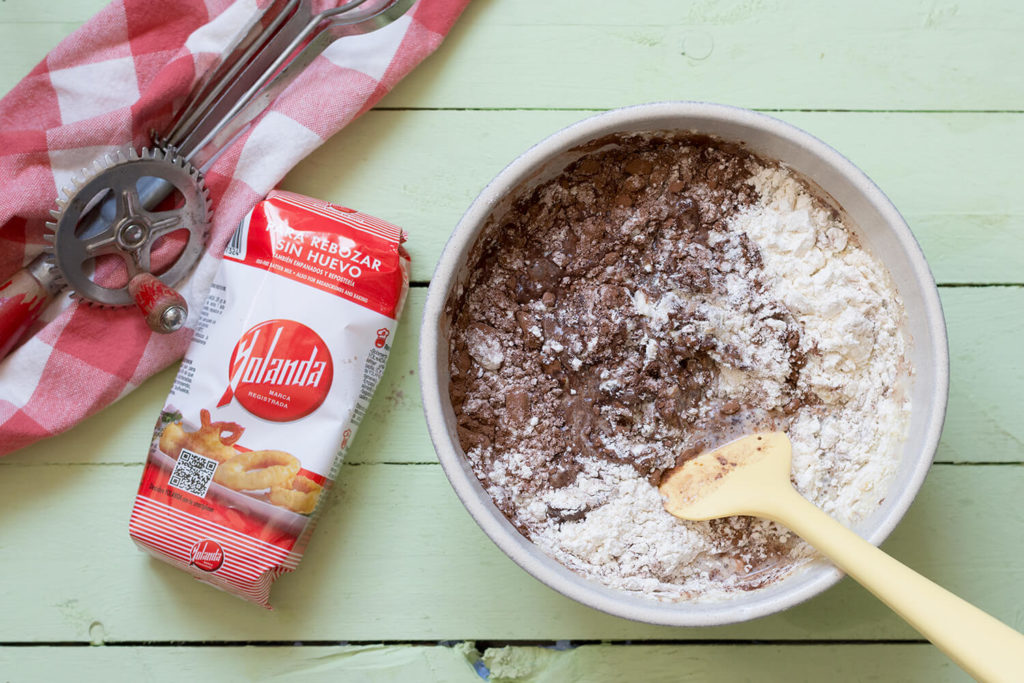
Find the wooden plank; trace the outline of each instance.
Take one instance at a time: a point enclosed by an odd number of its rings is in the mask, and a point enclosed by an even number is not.
[[[72,26],[80,25],[106,5],[109,0],[56,0],[46,3],[40,3],[33,0],[5,0],[3,10],[0,14],[0,27],[30,24],[59,23],[66,23]],[[26,51],[33,45],[27,42],[21,48]]]
[[[0,11],[0,93],[5,93],[13,87],[55,47],[107,4],[110,0],[60,0],[45,2],[34,0],[5,0]]]
[[[783,112],[772,114],[821,138],[858,164],[886,192],[914,229],[939,283],[1024,283],[1024,197],[1018,190],[1024,147],[1024,114],[823,113]],[[401,225],[411,233],[408,247],[413,257],[413,280],[428,281],[450,232],[479,191],[505,166],[538,140],[594,112],[373,111],[336,135],[285,178],[284,188],[351,205]],[[977,152],[999,149],[999,155]]]
[[[281,646],[211,647],[44,647],[0,648],[0,665],[5,681],[69,680],[68,673],[74,671],[73,680],[79,683],[106,682],[119,673],[130,671],[133,680],[181,682],[188,679],[239,681],[311,681],[342,680],[346,683],[406,683],[410,681],[429,683],[480,683],[481,678],[475,671],[470,660],[477,657],[471,645],[461,644],[456,647],[375,645],[324,647]]]
[[[5,520],[0,529],[0,594],[6,617],[0,624],[0,642],[280,641],[535,640],[863,640],[916,639],[913,631],[851,580],[785,613],[745,624],[705,629],[682,629],[650,626],[603,615],[557,594],[523,572],[481,533],[458,501],[438,465],[366,465],[345,467],[329,508],[298,572],[280,579],[272,597],[277,609],[269,612],[200,584],[179,570],[137,551],[127,536],[128,515],[140,472],[136,465],[3,466],[0,488]],[[1018,589],[1024,579],[1024,555],[1017,539],[1024,520],[1024,509],[1018,503],[1024,484],[1024,466],[935,466],[910,513],[886,545],[887,551],[966,599],[1020,629],[1024,627],[1024,597]]]
[[[1024,462],[1024,424],[1018,416],[1019,394],[1024,384],[1024,361],[1018,352],[1020,328],[1019,312],[1024,309],[1024,287],[983,287],[979,288],[945,288],[941,291],[950,338],[952,377],[946,427],[935,459],[939,462]],[[418,335],[426,288],[414,287],[395,338],[393,354],[369,412],[347,456],[349,463],[436,462],[422,415],[417,368]],[[125,400],[84,422],[66,434],[31,446],[0,461],[0,465],[55,463],[141,463],[148,447],[152,426],[173,381],[173,369],[156,375]]]
[[[1024,25],[1024,8],[1011,0],[993,0],[983,3],[891,3],[883,1],[822,5],[813,1],[756,3],[738,0],[721,2],[669,3],[652,0],[626,3],[558,2],[472,2],[439,52],[388,98],[388,107],[604,108],[645,101],[686,98],[765,108],[1024,110],[1024,93],[1016,67],[1024,62],[1024,45],[1017,38]],[[102,0],[77,0],[56,5],[74,8],[68,15],[33,9],[23,0],[10,20],[0,19],[0,90],[7,90],[92,9],[101,7]]]
[[[800,682],[880,680],[935,683],[972,680],[940,652],[928,644],[871,645],[719,645],[715,646],[675,645],[643,646],[588,645],[564,651],[523,647],[492,648],[483,652],[483,663],[489,667],[491,683],[562,683],[566,681],[587,681],[591,683],[625,683],[635,681],[650,683],[694,683],[708,681],[748,681],[780,680]]]
[[[1024,90],[1013,73],[1000,74],[993,64],[1021,64],[1022,47],[1012,35],[1024,22],[1021,6],[1006,2],[975,3],[970,6],[873,2],[824,5],[807,0],[787,3],[713,2],[684,3],[644,2],[594,4],[585,0],[556,3],[473,3],[453,30],[448,43],[407,86],[397,91],[388,106],[417,107],[610,107],[637,102],[682,98],[768,108],[881,109],[1019,109]]]
[[[807,682],[875,680],[940,683],[972,680],[929,644],[761,645],[661,645],[653,646],[587,645],[567,650],[533,647],[492,647],[478,654],[468,642],[453,647],[394,645],[350,646],[141,647],[56,647],[0,648],[0,664],[8,680],[62,680],[72,670],[80,683],[109,681],[111,674],[126,671],[145,675],[146,680],[178,682],[191,676],[207,679],[262,681],[344,680],[348,683],[422,683],[479,683],[486,674],[490,683],[564,683],[571,680],[592,683],[680,683],[710,681],[760,681],[770,672],[793,683]],[[472,667],[473,660],[486,667],[479,675]]]
[[[951,369],[951,386],[945,425],[936,460],[946,462],[1024,462],[1024,424],[1020,411],[1020,398],[1024,383],[1024,359],[1021,355],[1021,313],[1024,309],[1024,288],[970,288],[940,289],[948,331]]]

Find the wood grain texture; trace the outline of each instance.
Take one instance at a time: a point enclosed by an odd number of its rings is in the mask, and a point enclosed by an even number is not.
[[[687,645],[635,646],[589,645],[566,651],[521,647],[493,648],[483,652],[483,662],[489,667],[491,683],[563,683],[567,681],[586,681],[590,683],[693,683],[711,681],[751,682],[768,680],[815,683],[823,681],[870,680],[938,683],[972,680],[943,655],[929,645],[921,644],[884,646],[883,645],[731,645],[701,646]]]
[[[881,0],[859,3],[818,3],[811,0],[705,0],[683,3],[646,0],[625,3],[564,0],[557,3],[477,0],[471,4],[440,50],[388,98],[386,106],[421,108],[605,108],[647,101],[686,98],[765,108],[889,110],[1024,110],[1024,88],[1013,65],[1024,62],[1024,44],[1018,38],[1024,25],[1024,8],[1011,0],[992,0],[982,3],[927,2],[891,3]],[[10,0],[3,5],[12,18],[0,24],[0,88],[6,91],[57,42],[103,4],[102,0],[59,0],[48,10],[37,10],[32,0]]]
[[[609,107],[638,102],[680,98],[726,102],[752,107],[851,109],[1018,109],[1023,92],[1019,78],[992,65],[1021,63],[1023,46],[1013,37],[1024,21],[1021,7],[1009,1],[983,3],[886,3],[882,0],[854,4],[736,0],[669,3],[647,0],[625,3],[575,1],[554,3],[485,1],[473,4],[451,34],[449,44],[388,105],[408,107]]]
[[[74,681],[84,683],[110,681],[114,672],[131,672],[132,679],[156,683],[162,681],[178,683],[185,680],[250,681],[317,681],[334,680],[346,683],[481,683],[481,678],[474,670],[470,660],[478,658],[471,646],[442,647],[366,645],[327,647],[128,647],[74,647],[0,648],[0,670],[5,681],[67,680],[68,672],[74,672]]]
[[[851,580],[785,613],[742,624],[702,629],[655,627],[604,615],[559,595],[520,570],[473,524],[437,465],[365,465],[344,467],[330,506],[298,571],[279,580],[271,600],[278,608],[271,613],[199,583],[181,571],[139,552],[127,537],[127,519],[141,469],[136,465],[40,465],[2,468],[0,500],[4,501],[4,523],[0,527],[0,582],[5,613],[22,616],[0,621],[0,642],[274,641],[539,640],[862,640],[917,639],[917,634]],[[1017,502],[1024,483],[1024,467],[936,465],[912,509],[884,547],[898,559],[1018,629],[1024,626],[1024,564],[1018,539],[1024,512]]]
[[[1024,462],[1024,422],[1021,418],[1020,397],[1024,382],[1024,360],[1021,353],[1022,313],[1024,309],[1024,288],[988,287],[940,289],[946,319],[950,353],[951,376],[950,395],[944,431],[936,459],[940,461],[965,462]]]
[[[783,614],[714,630],[659,628],[612,618],[557,595],[514,566],[474,525],[438,468],[420,412],[416,355],[424,288],[415,288],[396,337],[394,354],[304,564],[275,588],[276,611],[266,612],[202,585],[137,551],[127,537],[127,519],[154,419],[173,380],[173,368],[153,377],[127,399],[62,435],[0,461],[0,643],[33,643],[32,647],[0,647],[0,680],[108,680],[127,674],[156,681],[201,676],[225,680],[476,681],[473,662],[487,665],[494,683],[825,680],[963,681],[966,677],[930,645],[901,642],[918,636],[850,580]],[[290,174],[284,187],[367,210],[409,229],[415,281],[426,282],[453,226],[482,187],[517,155],[552,132],[602,109],[646,101],[696,98],[761,109],[815,134],[861,167],[904,213],[942,285],[1024,285],[1024,79],[1024,5],[1009,0],[836,3],[770,0],[640,0],[633,2],[474,0],[443,46],[372,111],[331,140]],[[884,547],[894,556],[1021,630],[1024,626],[1021,493],[1024,489],[1024,425],[1019,416],[1024,363],[1019,353],[1024,286],[941,288],[950,339],[952,382],[946,427],[933,469],[918,500]],[[6,90],[108,0],[7,0],[0,5],[0,91]],[[294,647],[281,643],[388,640],[432,643],[441,640],[628,640],[569,649],[410,645]],[[227,645],[247,641],[274,642],[273,647]],[[687,642],[645,646],[647,640]]]
[[[1024,462],[1024,421],[1019,420],[1019,392],[1024,383],[1024,360],[1019,353],[1020,311],[1024,310],[1024,287],[985,287],[981,288],[940,288],[950,340],[952,379],[946,425],[936,458],[937,462]],[[417,364],[419,328],[426,288],[414,287],[396,335],[393,353],[367,416],[347,456],[348,463],[437,462],[422,415]],[[37,444],[0,460],[0,468],[19,464],[66,463],[116,463],[139,464],[144,460],[154,423],[173,381],[174,370],[167,370],[148,381],[127,400],[110,407],[99,416],[86,421],[64,435]]]

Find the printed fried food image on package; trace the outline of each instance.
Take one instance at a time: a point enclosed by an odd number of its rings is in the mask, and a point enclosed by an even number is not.
[[[385,368],[395,328],[408,290],[409,264],[402,230],[372,216],[293,193],[274,191],[251,211],[231,238],[172,389],[159,416],[130,521],[130,535],[142,549],[223,590],[268,607],[271,582],[297,566],[324,499]]]

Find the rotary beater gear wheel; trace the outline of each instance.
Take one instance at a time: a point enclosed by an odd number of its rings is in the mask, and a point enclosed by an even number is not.
[[[51,231],[53,261],[62,278],[73,290],[72,295],[104,306],[124,306],[134,304],[127,285],[116,287],[105,286],[91,279],[95,259],[105,256],[118,257],[124,262],[129,280],[142,273],[152,273],[151,253],[154,244],[162,237],[185,229],[189,233],[184,247],[171,265],[154,276],[171,288],[186,275],[202,254],[211,217],[211,201],[200,173],[174,150],[151,149],[119,151],[95,162],[92,168],[83,170],[84,179],[73,178],[73,188],[65,188],[55,210],[51,211],[54,221],[46,224]],[[176,190],[185,200],[180,207],[159,211],[153,208]]]

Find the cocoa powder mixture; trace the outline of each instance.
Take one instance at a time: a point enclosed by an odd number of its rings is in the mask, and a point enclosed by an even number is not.
[[[600,139],[558,176],[521,195],[483,235],[473,251],[467,283],[450,299],[450,396],[458,421],[459,440],[476,474],[506,517],[525,535],[572,569],[616,587],[663,599],[700,597],[721,590],[754,589],[778,578],[813,555],[797,538],[768,522],[745,517],[699,523],[681,522],[661,510],[655,487],[662,473],[697,453],[755,429],[788,429],[796,418],[828,412],[819,394],[801,375],[809,357],[818,353],[814,339],[805,339],[804,325],[774,291],[758,245],[729,222],[761,202],[753,177],[778,168],[737,147],[706,138],[633,135]],[[820,221],[841,222],[841,216],[818,197],[813,206]],[[668,546],[681,541],[690,547],[676,551]]]

